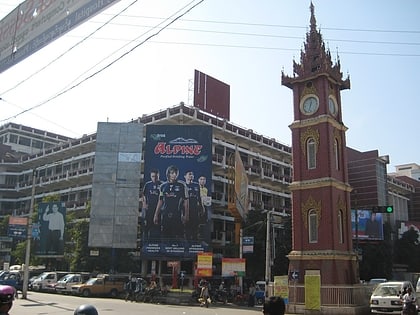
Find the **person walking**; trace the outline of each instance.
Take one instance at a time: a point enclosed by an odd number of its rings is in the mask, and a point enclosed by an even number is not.
[[[256,290],[254,282],[253,284],[252,282],[249,288],[248,307],[254,307],[255,305],[255,298]]]
[[[201,303],[200,306],[204,306],[207,308],[209,307],[210,301],[209,285],[210,284],[206,281],[201,289],[200,299]]]

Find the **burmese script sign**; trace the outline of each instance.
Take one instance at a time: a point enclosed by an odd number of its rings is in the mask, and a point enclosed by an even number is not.
[[[0,73],[6,70],[66,33],[95,15],[104,9],[118,1],[118,0],[55,0],[26,0],[0,21]]]

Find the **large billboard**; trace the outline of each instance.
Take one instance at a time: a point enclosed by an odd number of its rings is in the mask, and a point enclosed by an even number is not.
[[[383,240],[383,213],[376,213],[370,210],[358,209],[360,210],[352,210],[351,218],[352,222],[352,231],[353,239],[364,240]]]
[[[62,257],[64,254],[64,240],[66,220],[66,210],[64,202],[50,202],[46,203],[40,203],[38,206],[38,217],[39,233],[34,237],[35,255],[46,257]]]
[[[62,1],[26,0],[4,18],[0,22],[0,73],[21,61],[40,49],[101,11],[120,0],[92,0]]]
[[[198,108],[204,111],[212,114],[218,117],[223,118],[230,120],[230,87],[229,85],[206,74],[195,69],[194,78],[194,96],[193,105]]]
[[[198,253],[207,251],[210,240],[211,204],[212,146],[212,127],[195,125],[148,125],[146,131],[146,140],[144,154],[144,180],[142,191],[143,208],[142,213],[143,222],[142,249],[142,257],[157,259],[178,258],[176,259],[195,258]]]

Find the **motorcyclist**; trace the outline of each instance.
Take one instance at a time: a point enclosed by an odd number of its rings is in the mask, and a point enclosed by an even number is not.
[[[74,315],[98,315],[98,311],[97,310],[93,305],[86,304],[80,306],[74,311]]]
[[[9,310],[12,308],[15,294],[15,288],[11,286],[7,285],[0,285],[0,315],[8,315]]]
[[[403,309],[402,314],[416,314],[416,305],[415,307],[416,296],[415,296],[411,287],[408,287],[405,294],[401,297],[403,304]]]

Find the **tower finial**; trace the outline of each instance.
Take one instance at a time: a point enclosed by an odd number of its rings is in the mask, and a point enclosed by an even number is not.
[[[310,6],[311,15],[310,22],[310,26],[312,30],[316,30],[316,21],[314,9],[314,4],[313,6],[312,0]]]

